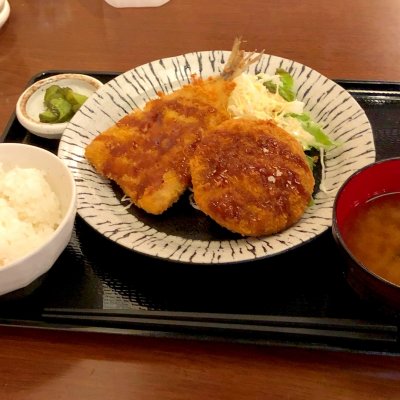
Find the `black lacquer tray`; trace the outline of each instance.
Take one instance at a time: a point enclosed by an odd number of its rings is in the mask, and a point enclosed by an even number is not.
[[[330,231],[301,247],[268,259],[232,265],[197,265],[177,264],[144,256],[125,249],[103,237],[77,216],[74,233],[68,246],[50,271],[43,277],[25,289],[0,297],[0,324],[25,327],[105,332],[138,335],[246,342],[265,344],[400,354],[400,316],[361,301],[348,286],[341,272],[343,261],[338,252]],[[349,91],[365,111],[372,125],[378,160],[400,155],[400,83],[340,80],[336,82]],[[13,115],[6,128],[4,141],[29,143],[57,153],[58,141],[39,138],[27,132]],[[105,82],[115,77],[116,73],[80,71]],[[31,82],[54,74],[74,71],[47,71],[32,78]]]

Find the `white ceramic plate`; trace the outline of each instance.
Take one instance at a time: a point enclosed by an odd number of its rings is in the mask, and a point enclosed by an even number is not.
[[[135,207],[127,207],[118,188],[111,182],[99,176],[84,158],[84,149],[93,138],[116,122],[134,108],[141,107],[159,91],[170,92],[189,82],[193,72],[202,77],[219,74],[222,70],[230,52],[222,51],[192,53],[170,58],[157,60],[133,69],[117,77],[104,86],[82,106],[65,130],[60,143],[59,155],[71,169],[76,179],[78,195],[78,212],[83,219],[96,230],[116,243],[143,254],[184,263],[227,263],[249,261],[279,254],[309,241],[327,230],[331,225],[333,203],[336,192],[347,177],[355,171],[375,160],[375,151],[372,130],[365,113],[349,93],[332,81],[306,66],[290,60],[264,54],[258,63],[251,66],[249,72],[254,73],[264,72],[273,74],[278,66],[294,75],[299,100],[305,101],[307,110],[332,138],[344,144],[326,154],[326,186],[328,194],[320,192],[316,195],[315,204],[307,210],[303,217],[297,224],[283,232],[269,237],[257,238],[243,238],[225,231],[203,214],[190,206],[186,195],[176,204],[160,216],[151,216]]]

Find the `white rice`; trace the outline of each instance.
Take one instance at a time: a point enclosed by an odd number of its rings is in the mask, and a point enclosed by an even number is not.
[[[40,246],[55,230],[60,223],[62,218],[59,200],[46,180],[44,172],[33,168],[15,168],[5,171],[0,162],[0,268],[24,256]]]

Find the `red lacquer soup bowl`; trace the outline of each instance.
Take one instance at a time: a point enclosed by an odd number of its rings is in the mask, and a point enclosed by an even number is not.
[[[358,171],[348,178],[339,190],[334,203],[333,214],[332,232],[338,246],[345,259],[344,272],[347,281],[360,297],[400,312],[400,158],[392,158],[376,162]]]

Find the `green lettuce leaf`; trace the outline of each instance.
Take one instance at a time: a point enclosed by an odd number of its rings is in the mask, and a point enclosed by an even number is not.
[[[286,115],[297,119],[301,122],[302,128],[313,136],[315,140],[320,146],[319,147],[327,148],[338,145],[338,143],[332,140],[326,135],[322,129],[318,124],[311,120],[311,118],[308,114],[304,113],[302,114],[290,113]]]
[[[286,101],[290,102],[295,100],[296,99],[296,95],[293,88],[294,86],[294,81],[292,76],[286,71],[280,68],[276,69],[276,74],[280,75],[281,84],[278,89],[279,93]]]
[[[280,78],[281,84],[278,86],[271,81],[267,81],[263,83],[269,92],[274,93],[278,92],[282,98],[289,102],[293,101],[297,98],[293,89],[294,81],[292,77],[289,73],[279,67],[276,71],[276,73]]]

